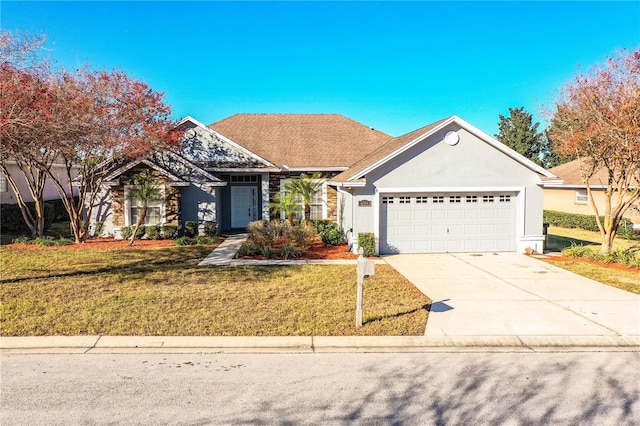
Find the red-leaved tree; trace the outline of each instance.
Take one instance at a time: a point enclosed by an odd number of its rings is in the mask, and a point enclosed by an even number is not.
[[[63,97],[71,97],[77,105],[69,111],[67,119],[70,137],[50,141],[50,147],[57,152],[66,172],[66,176],[58,176],[50,171],[49,176],[59,191],[69,215],[75,242],[84,242],[88,236],[89,224],[84,218],[90,217],[100,188],[111,169],[104,164],[115,158],[131,159],[142,156],[152,151],[177,148],[180,142],[179,136],[174,130],[174,124],[170,118],[170,107],[163,102],[164,95],[149,88],[145,83],[131,78],[121,71],[112,72],[83,70],[74,74],[65,73],[59,78],[65,83],[60,86],[65,92]],[[66,196],[73,193],[75,186],[77,197]]]
[[[595,67],[566,84],[553,114],[549,133],[555,144],[555,149],[561,156],[580,158],[582,178],[602,236],[602,252],[610,251],[623,215],[640,197],[640,49],[619,51],[605,63]],[[601,170],[606,170],[607,180],[598,184],[604,186],[604,212],[594,202],[590,180]]]

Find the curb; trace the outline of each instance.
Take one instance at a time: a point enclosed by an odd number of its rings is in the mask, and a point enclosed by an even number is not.
[[[315,353],[410,352],[474,352],[505,352],[592,351],[605,350],[640,351],[640,336],[290,336],[267,337],[263,336],[49,336],[35,337],[1,337],[0,342],[0,354],[57,353],[263,353]]]

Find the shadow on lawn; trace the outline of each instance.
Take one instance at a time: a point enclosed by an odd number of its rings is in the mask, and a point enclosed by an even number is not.
[[[10,278],[0,279],[0,284],[18,283],[27,281],[74,277],[83,277],[104,274],[116,274],[125,275],[137,278],[149,274],[156,274],[164,272],[174,272],[178,269],[181,273],[231,270],[241,272],[244,267],[226,266],[213,267],[209,266],[202,267],[197,265],[211,250],[191,250],[175,247],[177,248],[162,249],[151,251],[133,253],[113,250],[115,257],[112,265],[80,269],[88,265],[78,265],[78,269],[67,271],[52,271],[48,273],[43,271],[42,275],[35,275],[31,273],[27,276],[21,276]],[[266,276],[277,273],[277,269],[266,267],[252,267],[252,271],[256,271]],[[122,257],[128,257],[124,261]]]
[[[426,304],[422,306],[408,311],[400,312],[395,314],[389,315],[385,315],[377,316],[370,318],[363,322],[363,325],[383,320],[384,319],[392,319],[401,317],[406,315],[410,315],[418,312],[422,310],[429,311],[430,304]]]
[[[559,252],[566,248],[569,248],[573,245],[600,245],[600,242],[579,239],[550,234],[549,233],[548,238],[547,246],[545,248],[546,251],[557,251]]]

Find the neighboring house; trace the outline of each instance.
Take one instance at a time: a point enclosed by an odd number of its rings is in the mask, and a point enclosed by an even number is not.
[[[355,235],[361,232],[371,232],[375,235],[378,253],[487,252],[517,251],[524,252],[528,247],[542,253],[544,236],[542,226],[543,180],[555,178],[552,174],[456,116],[452,116],[390,141],[330,181],[340,190],[339,222],[344,229],[352,228]]]
[[[476,252],[523,251],[528,247],[542,253],[543,234],[542,229],[543,180],[555,179],[554,175],[454,115],[396,139],[338,114],[238,114],[207,126],[188,116],[177,125],[184,133],[184,148],[180,154],[151,154],[143,160],[111,165],[112,171],[91,221],[104,221],[106,233],[118,236],[121,227],[133,224],[136,206],[126,201],[127,186],[133,174],[145,168],[153,169],[164,187],[166,201],[156,206],[147,221],[182,226],[187,221],[215,220],[221,233],[244,229],[250,221],[272,218],[268,204],[288,180],[304,173],[322,172],[325,182],[312,207],[312,217],[336,221],[356,239],[359,232],[371,232],[376,236],[378,253]]]
[[[7,166],[7,168],[10,174],[15,180],[19,190],[25,202],[32,202],[33,200],[26,181],[22,172],[14,161],[9,160]],[[4,173],[0,172],[0,203],[5,204],[17,204],[16,195],[8,182]],[[48,177],[44,188],[43,197],[45,201],[53,200],[61,198],[59,193],[55,186]],[[66,174],[66,168],[62,165],[54,165],[52,167],[52,171],[58,175],[65,182],[64,177]]]
[[[591,215],[595,214],[588,197],[587,190],[582,177],[579,159],[551,168],[549,171],[558,177],[563,182],[549,182],[544,184],[544,209],[572,213]],[[605,196],[604,192],[607,186],[608,175],[605,169],[599,169],[589,181],[593,196],[600,215],[604,215],[605,201]],[[640,203],[636,203],[636,205],[627,211],[624,216],[631,220],[636,228],[640,228]],[[617,201],[613,199],[614,206]]]

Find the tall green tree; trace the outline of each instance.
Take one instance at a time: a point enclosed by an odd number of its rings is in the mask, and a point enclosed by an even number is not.
[[[293,219],[293,215],[301,211],[302,207],[297,199],[290,189],[285,186],[282,191],[275,194],[273,202],[270,203],[270,208],[276,213],[282,213],[292,226],[294,225]]]
[[[495,135],[496,139],[537,164],[543,167],[551,167],[557,165],[558,161],[557,157],[553,152],[551,148],[551,143],[546,134],[538,130],[540,123],[536,121],[534,124],[532,115],[524,109],[524,106],[519,108],[509,108],[509,116],[506,117],[500,114],[498,126],[499,130],[499,134]]]
[[[140,209],[137,221],[129,242],[129,246],[133,245],[140,226],[144,223],[146,218],[149,204],[165,200],[164,199],[161,186],[156,182],[153,175],[149,172],[134,175],[132,179],[133,185],[129,190],[127,197],[130,201],[134,201],[139,203]]]

